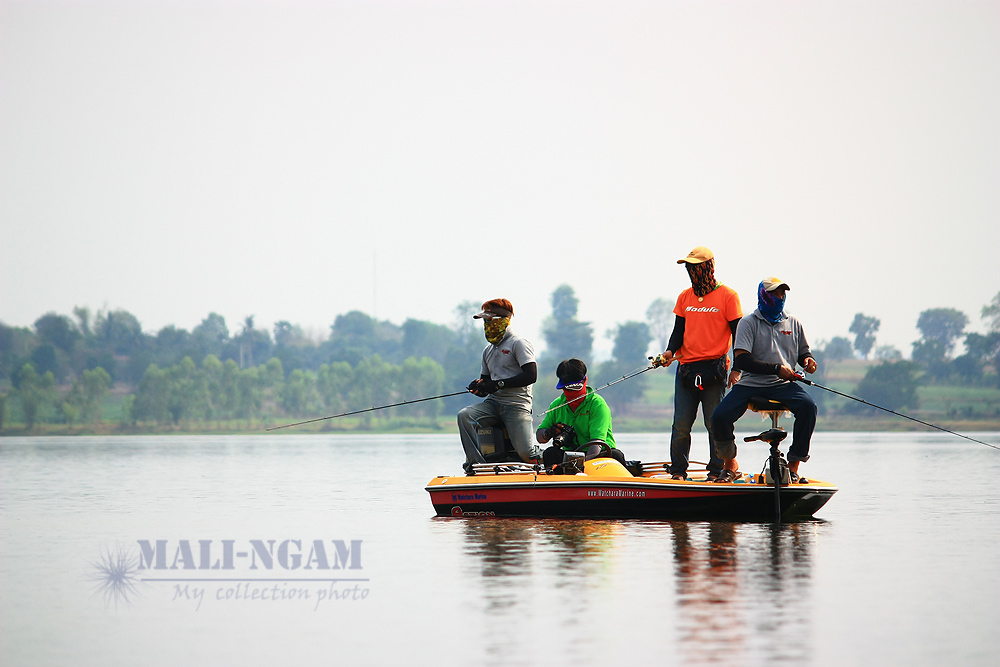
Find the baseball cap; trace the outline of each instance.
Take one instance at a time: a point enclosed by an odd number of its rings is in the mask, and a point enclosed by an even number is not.
[[[766,291],[770,292],[774,291],[780,287],[786,288],[786,290],[790,290],[788,284],[782,281],[777,276],[771,276],[763,279],[762,283]]]
[[[583,361],[575,358],[561,361],[557,368],[556,373],[559,380],[556,389],[562,389],[568,386],[582,383],[587,378],[587,366]]]
[[[684,263],[695,264],[699,264],[714,259],[714,255],[709,248],[702,246],[697,246],[686,257],[677,261],[678,264]]]

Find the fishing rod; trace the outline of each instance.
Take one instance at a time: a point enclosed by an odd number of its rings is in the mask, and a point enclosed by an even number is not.
[[[454,396],[466,394],[469,390],[461,391],[436,396],[417,399],[409,401],[404,401],[387,405],[356,410],[328,416],[310,419],[293,423],[269,427],[264,431],[270,431],[322,421],[352,415],[406,405],[444,398]]]
[[[608,383],[599,388],[594,389],[593,392],[597,393],[613,385],[641,374],[653,369],[657,367],[650,365],[651,366],[641,367],[641,370],[636,370],[627,374]],[[550,408],[542,412],[536,414],[533,416],[543,416],[552,411],[576,401],[581,400],[587,396],[583,395],[554,408]]]
[[[915,418],[872,403],[862,398],[844,393],[817,383],[802,376],[797,375],[796,381],[825,390],[843,397],[857,401],[867,405],[873,407],[938,430],[952,434],[957,436],[995,449],[1000,450],[998,446],[978,440],[962,434]]]

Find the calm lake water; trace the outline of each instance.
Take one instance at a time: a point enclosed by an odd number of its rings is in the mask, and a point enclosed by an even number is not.
[[[459,473],[462,458],[457,436],[283,436],[51,438],[0,439],[0,665],[273,665],[277,664],[598,665],[645,659],[667,665],[997,665],[1000,645],[1000,451],[943,434],[851,434],[817,434],[804,474],[836,482],[841,489],[812,522],[784,525],[699,522],[436,519],[424,486],[434,475]],[[667,459],[667,435],[624,435],[619,443],[630,459]],[[744,471],[762,467],[766,445],[740,447]],[[270,570],[251,541],[274,544]],[[693,459],[703,458],[707,444],[702,433],[694,445]],[[1000,445],[1000,434],[969,434]],[[142,540],[153,550],[142,570]],[[227,563],[233,567],[201,570],[200,564]],[[115,594],[114,576],[129,585]]]

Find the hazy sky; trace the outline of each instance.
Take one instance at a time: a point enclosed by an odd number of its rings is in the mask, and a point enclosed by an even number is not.
[[[786,309],[802,319],[812,343],[844,334],[857,311],[881,318],[879,341],[909,354],[919,312],[934,307],[958,307],[981,332],[980,310],[1000,288],[1000,1],[630,1],[196,2],[0,1],[0,322],[27,327],[48,310],[70,315],[74,306],[130,310],[150,333],[170,323],[190,330],[213,310],[225,316],[232,332],[251,313],[261,328],[283,319],[324,334],[336,315],[356,308],[400,324],[410,317],[450,324],[457,303],[505,296],[515,303],[515,325],[542,347],[541,328],[553,289],[568,282],[580,299],[580,318],[593,323],[599,348],[610,348],[603,334],[617,323],[640,319],[656,297],[674,298],[689,283],[677,260],[698,244],[716,251],[718,277],[738,290],[749,313],[760,278],[775,273],[792,286]]]

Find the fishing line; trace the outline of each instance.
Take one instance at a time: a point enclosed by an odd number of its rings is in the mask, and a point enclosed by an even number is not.
[[[995,449],[1000,450],[1000,446],[995,445],[978,440],[962,434],[915,418],[872,403],[864,399],[844,393],[828,387],[824,386],[800,376],[799,375],[796,381],[798,381],[808,385],[817,387],[846,398],[854,400],[873,407],[938,430],[952,434],[957,436]]]
[[[322,421],[352,415],[406,405],[448,397],[466,394],[469,390],[465,390],[442,395],[400,402],[382,406],[356,410],[329,416],[310,419],[298,422],[265,428],[265,431],[270,431]]]
[[[635,370],[606,384],[599,388],[593,389],[593,393],[597,393],[613,385],[641,374],[657,367],[655,366],[646,366],[644,367],[639,367]],[[568,406],[569,404],[586,398],[587,394],[585,394],[554,408],[550,408],[542,412],[533,414],[537,417],[542,416],[561,407]]]

